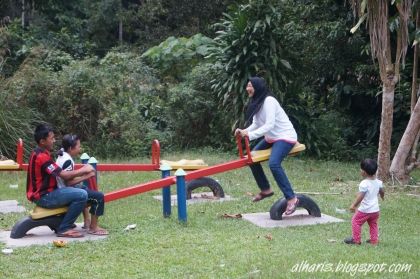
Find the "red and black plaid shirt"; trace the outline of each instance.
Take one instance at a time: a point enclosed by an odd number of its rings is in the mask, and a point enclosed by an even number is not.
[[[37,147],[32,153],[29,162],[27,177],[27,196],[28,200],[33,201],[39,200],[41,196],[50,192],[51,192],[57,188],[56,176],[58,176],[62,170],[54,161],[51,156],[48,150]]]

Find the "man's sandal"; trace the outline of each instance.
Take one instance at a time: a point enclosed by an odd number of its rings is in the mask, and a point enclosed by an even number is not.
[[[266,198],[270,197],[274,195],[274,192],[273,192],[266,194],[262,192],[261,192],[255,196],[252,201],[254,202],[258,202]]]
[[[72,229],[68,230],[62,233],[57,233],[57,236],[60,237],[75,238],[79,238],[84,237],[84,235],[77,231]]]

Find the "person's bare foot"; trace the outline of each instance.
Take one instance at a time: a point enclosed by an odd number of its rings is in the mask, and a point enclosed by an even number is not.
[[[85,219],[84,221],[84,225],[81,227],[84,229],[89,229],[91,224],[91,220],[89,219]]]

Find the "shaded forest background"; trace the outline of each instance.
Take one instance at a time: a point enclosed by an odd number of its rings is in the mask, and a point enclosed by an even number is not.
[[[364,32],[349,33],[356,23],[352,11],[345,1],[335,0],[303,1],[281,1],[259,0],[254,1],[142,0],[90,0],[63,1],[41,0],[12,1],[0,0],[0,152],[10,158],[14,158],[16,139],[22,138],[31,146],[33,126],[41,120],[53,124],[59,136],[69,132],[80,135],[88,152],[99,157],[132,157],[149,152],[151,139],[158,138],[165,150],[208,147],[227,150],[234,149],[233,128],[242,125],[243,110],[247,100],[244,89],[247,78],[252,75],[264,76],[298,131],[299,141],[306,144],[309,155],[327,159],[351,160],[376,156],[378,144],[381,109],[381,83],[377,68],[372,59],[368,35]],[[392,151],[396,149],[409,119],[412,62],[409,47],[406,62],[395,92],[394,123],[392,141]],[[411,32],[415,33],[415,26],[411,26]]]

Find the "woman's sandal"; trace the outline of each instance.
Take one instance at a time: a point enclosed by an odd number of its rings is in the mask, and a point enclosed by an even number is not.
[[[295,212],[296,209],[299,203],[299,199],[297,197],[296,200],[294,203],[288,203],[285,213],[285,215],[290,215]]]
[[[70,229],[65,232],[61,233],[57,233],[57,236],[60,237],[75,238],[79,238],[84,237],[84,235],[77,231],[72,229]]]
[[[258,202],[266,198],[270,197],[274,195],[274,192],[273,192],[266,194],[262,192],[261,192],[255,196],[252,201],[254,202]]]

